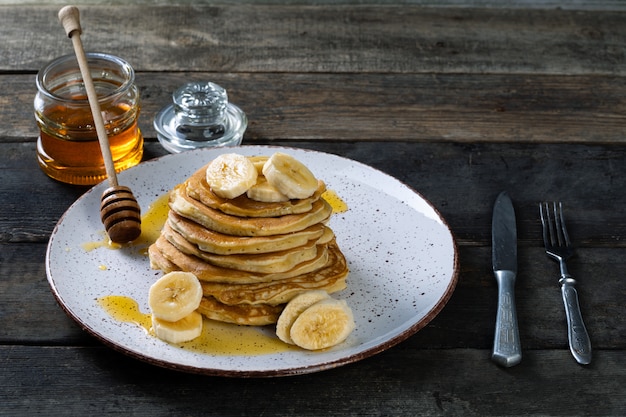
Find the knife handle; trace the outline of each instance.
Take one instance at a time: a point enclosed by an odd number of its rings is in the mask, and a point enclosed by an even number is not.
[[[498,302],[494,342],[492,356],[492,360],[498,364],[505,367],[510,367],[520,363],[522,357],[516,311],[514,289],[516,275],[514,271],[500,270],[494,272],[498,285]]]
[[[571,276],[567,275],[560,279],[562,296],[565,308],[567,320],[569,346],[572,354],[579,364],[590,364],[592,356],[591,343],[585,326],[582,317],[579,305],[577,292],[574,286],[576,282]]]

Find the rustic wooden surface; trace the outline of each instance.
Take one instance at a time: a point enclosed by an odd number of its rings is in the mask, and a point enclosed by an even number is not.
[[[244,144],[273,144],[321,150],[364,162],[405,182],[431,201],[448,221],[459,246],[461,269],[457,288],[443,312],[424,329],[396,347],[358,363],[315,374],[275,379],[239,379],[189,375],[155,367],[116,353],[82,331],[58,306],[47,285],[44,260],[48,238],[59,217],[86,189],[53,182],[39,170],[35,157],[36,128],[32,114],[35,73],[47,60],[73,51],[56,19],[57,6],[0,6],[0,198],[0,415],[83,415],[87,413],[137,415],[304,416],[333,415],[394,416],[464,415],[626,416],[625,234],[626,180],[626,12],[604,1],[604,7],[465,7],[451,1],[445,8],[416,5],[280,5],[82,6],[85,49],[115,53],[131,61],[143,99],[141,126],[147,140],[145,160],[164,155],[151,124],[155,113],[168,101],[172,90],[188,79],[211,80],[227,88],[231,100],[245,110],[250,120]],[[517,300],[524,361],[511,369],[501,369],[489,360],[495,319],[496,287],[491,271],[490,223],[493,200],[505,188],[514,199],[518,217],[520,265]],[[557,281],[557,267],[543,254],[537,204],[544,199],[565,201],[571,233],[580,249],[569,268],[578,281],[581,306],[594,348],[593,364],[578,366],[567,350],[565,319]]]

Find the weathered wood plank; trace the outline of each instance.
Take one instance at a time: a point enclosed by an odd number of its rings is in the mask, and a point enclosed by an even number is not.
[[[0,276],[4,277],[0,284],[0,316],[5,318],[0,337],[0,343],[71,345],[97,344],[96,340],[81,331],[76,323],[67,318],[54,299],[46,280],[44,260],[45,244],[2,244],[0,258]],[[437,318],[413,337],[403,343],[404,348],[469,348],[488,349],[492,344],[495,319],[497,289],[490,266],[491,248],[461,246],[459,250],[461,270],[457,287],[450,301]],[[623,249],[580,249],[578,258],[570,262],[570,271],[579,281],[578,288],[582,310],[595,349],[626,349],[626,329],[622,324],[623,301],[626,296],[626,289],[620,284],[622,271],[626,268],[626,260],[621,255]],[[567,349],[567,343],[564,311],[558,284],[558,267],[546,257],[542,249],[521,247],[520,252],[517,300],[521,339],[524,350],[543,349]],[[146,268],[150,267],[146,258]]]
[[[4,117],[0,128],[0,309],[3,325],[0,336],[0,415],[80,415],[91,414],[160,415],[357,415],[368,416],[483,415],[626,415],[625,370],[626,329],[623,324],[624,270],[626,158],[624,40],[626,36],[626,10],[614,11],[609,0],[584,8],[576,1],[558,9],[555,1],[519,0],[512,8],[475,0],[472,9],[448,0],[445,7],[422,7],[415,4],[318,4],[261,5],[243,0],[234,5],[188,3],[184,6],[81,6],[85,47],[110,52],[128,59],[138,71],[137,81],[144,99],[141,126],[147,140],[145,160],[164,155],[151,125],[153,116],[169,99],[170,92],[188,79],[215,81],[227,88],[232,101],[244,108],[251,122],[243,143],[303,147],[343,155],[389,173],[419,191],[443,214],[458,240],[461,269],[458,286],[447,306],[427,327],[392,349],[356,364],[317,374],[275,379],[227,379],[181,374],[133,360],[103,346],[66,316],[57,304],[46,281],[44,260],[47,241],[58,218],[86,189],[53,182],[38,169],[35,157],[36,129],[32,114],[35,72],[48,60],[73,51],[55,16],[60,5],[0,7],[0,107]],[[501,369],[489,360],[496,311],[496,286],[491,269],[490,227],[493,199],[504,188],[513,196],[518,216],[520,269],[516,289],[524,361],[512,369]],[[587,367],[577,365],[567,349],[565,317],[557,281],[557,266],[544,255],[536,203],[546,198],[565,201],[570,232],[580,247],[569,268],[578,281],[581,306],[594,348],[594,361]]]
[[[229,379],[182,374],[146,365],[103,348],[23,347],[19,349],[1,346],[0,361],[3,365],[0,371],[0,415],[47,415],[82,416],[90,412],[98,415],[119,414],[141,416],[199,415],[246,416],[270,415],[275,416],[423,416],[446,415],[481,416],[510,415],[541,416],[625,415],[626,411],[626,375],[623,371],[623,351],[597,351],[595,362],[588,367],[580,367],[569,357],[569,351],[529,351],[521,364],[511,369],[501,369],[489,361],[489,351],[468,349],[436,350],[395,350],[355,364],[319,373],[288,378],[264,379]]]
[[[126,0],[122,4],[131,5],[155,4],[164,5],[180,4],[193,5],[213,5],[222,3],[227,4],[258,5],[323,5],[406,5],[435,7],[459,7],[463,8],[472,7],[502,8],[509,9],[552,9],[559,8],[567,10],[599,10],[622,11],[626,10],[626,5],[619,0],[598,0],[594,1],[576,0],[571,0],[565,3],[557,0],[508,0],[504,2],[495,0],[313,0],[282,0],[278,2],[274,0],[229,0],[225,2],[217,2],[213,0],[160,0],[156,1],[144,0]],[[71,3],[78,6],[117,3],[105,0],[76,0]],[[5,5],[24,4],[41,4],[41,0],[0,0],[0,4]],[[60,8],[67,3],[63,0],[47,0],[46,4],[58,4]]]
[[[190,70],[217,72],[328,72],[479,73],[624,74],[623,66],[614,64],[624,59],[623,41],[626,36],[626,13],[613,11],[586,11],[555,9],[454,8],[421,7],[410,5],[245,5],[193,5],[150,7],[141,6],[83,6],[81,15],[84,29],[83,41],[86,49],[110,52],[126,58],[140,71],[161,70],[181,71]],[[35,71],[51,58],[73,52],[56,18],[59,6],[2,7],[0,15],[0,38],[8,40],[0,45],[0,71]]]
[[[247,143],[265,140],[394,141],[479,143],[484,142],[542,143],[551,142],[586,143],[593,144],[626,143],[626,84],[623,77],[607,76],[567,76],[472,74],[242,74],[214,74],[203,72],[170,74],[154,73],[139,73],[136,80],[142,96],[141,128],[147,138],[156,138],[152,122],[159,110],[171,101],[171,93],[187,81],[214,81],[228,90],[230,100],[245,111],[249,119],[249,126],[244,137]],[[0,126],[0,142],[34,140],[38,133],[33,114],[33,99],[36,93],[34,75],[0,75],[0,106],[4,111],[3,122]]]
[[[87,336],[76,323],[66,316],[54,297],[47,282],[45,266],[45,253],[47,244],[0,244],[0,275],[2,279],[0,283],[0,315],[6,324],[0,331],[0,341],[19,344],[79,344],[83,345],[96,344],[96,340]]]
[[[327,142],[273,141],[264,143],[313,149],[337,154],[368,164],[389,174],[412,187],[430,201],[443,214],[460,243],[464,245],[489,245],[492,204],[501,190],[508,190],[516,204],[521,244],[541,245],[538,203],[544,200],[562,200],[565,204],[571,233],[579,246],[610,247],[624,247],[626,226],[622,208],[626,205],[624,189],[626,174],[626,148],[622,146],[602,146],[539,144],[478,144],[381,142]],[[0,242],[45,242],[60,216],[85,189],[66,185],[48,179],[38,168],[35,158],[35,146],[33,142],[0,144],[0,166],[3,170],[3,180],[0,186]],[[146,144],[146,159],[166,153],[156,141]],[[47,204],[41,203],[43,195]],[[25,188],[33,191],[25,194]]]
[[[519,309],[521,332],[525,348],[565,348],[564,316],[556,279],[557,267],[546,258],[541,247],[537,202],[545,198],[565,200],[571,236],[581,247],[570,265],[571,272],[580,280],[581,303],[595,345],[602,348],[624,348],[626,329],[620,324],[622,301],[626,296],[619,275],[625,268],[622,252],[626,227],[621,209],[625,204],[624,193],[615,191],[623,188],[626,149],[614,146],[549,145],[386,143],[384,153],[378,152],[382,144],[371,142],[351,143],[305,142],[308,148],[339,154],[371,165],[407,183],[431,201],[447,220],[460,246],[462,273],[458,287],[449,304],[435,321],[406,344],[433,347],[470,347],[487,348],[491,342],[495,317],[495,285],[490,268],[490,223],[493,200],[501,189],[508,189],[516,203],[520,241]],[[45,281],[44,257],[47,240],[56,222],[67,208],[86,189],[64,185],[48,179],[36,166],[33,143],[13,143],[0,146],[0,166],[3,170],[3,180],[0,184],[0,239],[3,243],[0,259],[2,301],[0,310],[7,319],[1,338],[6,342],[33,343],[95,343],[67,318],[56,304]],[[166,154],[159,145],[153,142],[146,145],[146,159]],[[33,308],[23,309],[24,292],[33,298]],[[280,145],[297,146],[304,142],[279,142]],[[493,176],[494,167],[503,172],[502,176]],[[527,173],[531,166],[533,175]]]

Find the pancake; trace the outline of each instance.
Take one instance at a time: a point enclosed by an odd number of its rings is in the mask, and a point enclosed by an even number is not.
[[[170,194],[170,208],[178,214],[199,224],[208,229],[232,236],[268,236],[301,231],[311,226],[328,220],[332,212],[332,208],[324,199],[320,199],[313,203],[311,211],[305,213],[284,215],[279,217],[263,217],[255,218],[232,216],[206,206],[186,195],[182,186],[176,186]]]
[[[252,284],[230,284],[201,282],[204,296],[210,296],[227,305],[244,304],[262,304],[277,305],[286,303],[302,292],[313,290],[325,290],[329,293],[337,292],[346,288],[345,280],[348,273],[346,261],[336,244],[331,244],[328,249],[329,257],[327,265],[323,268],[306,274],[302,274],[290,279]]]
[[[306,213],[310,211],[314,203],[319,200],[326,189],[325,185],[323,181],[318,181],[318,188],[314,194],[310,197],[305,199],[296,199],[283,202],[278,202],[272,203],[255,201],[249,198],[244,194],[236,198],[232,199],[223,198],[218,196],[211,191],[210,187],[206,181],[206,165],[193,174],[184,184],[185,194],[208,207],[233,216],[246,217],[276,217],[285,215]]]
[[[271,306],[266,304],[250,305],[226,305],[218,301],[212,297],[203,297],[197,311],[204,316],[213,320],[241,325],[263,326],[276,323],[280,314],[285,306]]]
[[[294,280],[285,280],[285,282],[275,282],[267,283],[266,287],[244,288],[231,288],[227,289],[216,287],[221,284],[211,285],[207,283],[203,282],[203,291],[206,296],[212,296],[225,305],[270,305],[275,306],[287,303],[296,296],[307,291],[320,290],[326,290],[329,294],[343,290],[347,287],[346,282],[347,270],[340,274],[331,277],[319,279],[318,281],[298,279]]]
[[[323,244],[327,244],[333,242],[335,238],[335,235],[331,228],[325,226],[324,229],[322,236],[317,240],[317,245]]]
[[[165,273],[168,273],[174,271],[180,271],[179,267],[167,259],[154,243],[148,247],[148,254],[150,262],[150,269],[161,270]]]
[[[160,236],[154,244],[150,246],[149,253],[153,264],[165,272],[180,270],[193,273],[199,280],[208,282],[242,284],[276,281],[295,277],[299,275],[316,271],[328,264],[329,252],[326,246],[317,246],[318,252],[314,259],[301,263],[291,270],[285,272],[268,274],[250,272],[219,267],[211,264],[195,256],[183,253],[168,241],[164,236]]]
[[[202,251],[220,255],[244,254],[248,253],[253,254],[272,252],[289,249],[304,245],[311,240],[318,240],[328,233],[333,233],[330,229],[319,223],[311,226],[301,231],[271,236],[245,237],[233,236],[215,232],[177,214],[173,211],[170,211],[167,222],[167,226],[182,235],[186,240],[195,245]]]
[[[166,224],[162,231],[162,235],[173,245],[182,252],[189,255],[193,255],[213,265],[220,267],[264,274],[285,272],[291,270],[301,263],[312,260],[317,256],[318,252],[317,244],[316,240],[310,240],[303,245],[298,247],[285,250],[259,254],[245,254],[219,255],[213,254],[199,250],[198,247],[189,242],[181,235],[172,229]]]
[[[183,271],[192,273],[200,280],[203,295],[198,312],[209,319],[242,325],[266,325],[276,323],[285,305],[298,294],[313,290],[323,290],[332,293],[345,289],[349,271],[346,260],[336,243],[334,233],[327,224],[333,209],[321,196],[326,189],[325,182],[318,180],[318,189],[308,198],[272,203],[255,201],[243,195],[233,199],[220,198],[212,192],[206,181],[206,166],[196,172],[184,182],[177,185],[170,193],[168,217],[157,241],[148,248],[150,267],[164,272]],[[267,156],[248,157],[260,175]]]

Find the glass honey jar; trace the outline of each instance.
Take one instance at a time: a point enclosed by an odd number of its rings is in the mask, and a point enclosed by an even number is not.
[[[39,165],[47,175],[62,182],[80,185],[93,185],[106,179],[106,171],[91,110],[77,60],[74,55],[67,55],[54,60],[41,69],[36,77],[37,92],[34,102],[35,118],[40,131],[37,143],[37,153]],[[138,125],[140,106],[139,92],[134,82],[134,70],[125,60],[112,55],[101,53],[86,53],[87,60],[103,116],[115,168],[118,172],[140,163],[143,155],[143,138]]]

